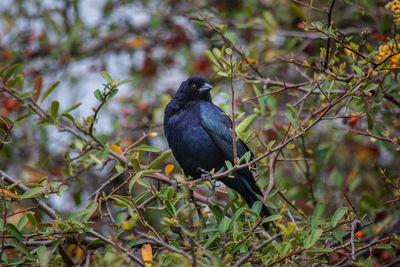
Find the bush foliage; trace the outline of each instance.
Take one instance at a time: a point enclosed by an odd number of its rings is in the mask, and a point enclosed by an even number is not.
[[[400,263],[400,176],[400,81],[399,2],[365,1],[272,1],[104,1],[96,4],[96,14],[86,0],[50,2],[20,0],[0,7],[4,23],[0,37],[0,95],[1,99],[0,140],[0,252],[2,265],[34,264],[42,266],[106,265],[159,266],[312,266],[393,266]],[[223,173],[213,173],[207,178],[187,179],[166,146],[161,124],[163,110],[181,81],[191,75],[203,75],[212,79],[214,101],[232,117],[238,134],[255,153],[254,161],[246,156],[244,165],[227,162],[228,170]],[[265,195],[263,202],[273,209],[273,216],[260,218],[261,201],[249,208],[238,195],[218,182],[218,178],[254,163],[257,168],[257,181]],[[274,226],[268,233],[259,226],[266,221],[272,221]],[[89,85],[83,82],[88,75],[96,78]],[[97,14],[100,19],[86,19]]]

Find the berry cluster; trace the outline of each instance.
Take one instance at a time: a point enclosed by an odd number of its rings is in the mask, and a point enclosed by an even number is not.
[[[399,0],[395,0],[390,2],[385,6],[386,9],[391,11],[395,14],[394,17],[395,21],[399,22],[400,24],[400,2]]]
[[[388,63],[387,67],[391,68],[394,67],[400,67],[400,44],[396,43],[387,43],[389,44],[379,46],[379,49],[377,57],[377,62],[381,62],[385,60],[391,55],[393,55],[387,61]]]

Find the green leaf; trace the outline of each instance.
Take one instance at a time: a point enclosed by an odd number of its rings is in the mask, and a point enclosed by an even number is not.
[[[262,207],[262,202],[260,201],[255,201],[252,206],[251,209],[258,215],[260,214]]]
[[[273,221],[280,219],[282,216],[281,214],[276,214],[269,216],[263,220],[262,224]]]
[[[243,158],[244,156],[245,162],[249,162],[251,159],[251,151],[247,151],[244,155]]]
[[[37,250],[38,259],[41,267],[47,267],[50,260],[51,253],[49,249],[46,249],[48,248],[44,246],[40,246]]]
[[[226,218],[223,218],[219,225],[219,228],[220,232],[222,235],[225,234],[228,229],[229,229],[230,219],[225,217]]]
[[[61,245],[62,244],[58,245],[58,250],[64,262],[68,267],[73,266],[75,266],[74,262],[72,260]]]
[[[316,254],[319,253],[329,253],[333,251],[332,249],[326,248],[316,248],[314,249],[310,249],[305,251],[305,254],[310,255]]]
[[[299,119],[297,110],[291,105],[288,103],[286,105],[288,109],[289,109],[292,114],[296,119],[297,120]]]
[[[143,186],[147,188],[150,188],[151,186],[147,181],[143,179],[139,179],[137,182],[138,184]]]
[[[306,240],[304,244],[308,249],[310,247],[319,239],[323,232],[322,229],[316,229],[314,230],[313,230],[311,234]],[[309,244],[306,244],[307,243]]]
[[[110,84],[111,84],[113,80],[111,76],[106,72],[102,71],[104,72],[100,72],[100,75]]]
[[[65,109],[64,113],[68,113],[72,111],[73,110],[74,110],[79,107],[82,103],[80,103],[82,102],[78,103],[72,106],[66,110]]]
[[[136,171],[140,171],[141,167],[140,168],[140,164],[137,158],[132,158],[130,161],[135,170]],[[132,156],[134,156],[133,153]]]
[[[137,181],[143,174],[143,171],[138,171],[140,172],[137,172],[133,178],[131,180],[129,184],[129,190],[130,192],[133,186]]]
[[[206,249],[216,240],[219,235],[218,231],[217,233],[216,231],[207,241],[204,245],[205,250]]]
[[[119,91],[118,89],[113,89],[109,95],[107,97],[107,101],[111,100]]]
[[[374,247],[377,249],[391,249],[389,250],[393,249],[391,245],[389,244],[378,244]]]
[[[204,53],[205,57],[212,63],[219,68],[221,68],[220,64],[219,63],[216,59],[213,53],[209,50],[205,50]]]
[[[17,239],[21,241],[22,240],[24,240],[24,237],[23,236],[17,228],[16,226],[10,223],[9,222],[6,226],[6,229],[7,233],[13,236]]]
[[[98,88],[94,93],[94,96],[101,102],[105,101],[104,100],[103,95]]]
[[[8,63],[7,65],[5,65],[1,67],[0,68],[0,77],[3,77],[4,75],[4,71],[9,67]]]
[[[344,216],[348,209],[346,208],[348,207],[342,207],[338,209],[337,209],[333,217],[332,216],[331,224],[333,227],[337,225],[338,221]]]
[[[320,202],[318,202],[314,210],[313,215],[316,219],[319,219],[321,216],[323,212],[325,207],[324,203]]]
[[[82,217],[82,221],[88,221],[93,214],[96,210],[98,206],[98,203],[93,201],[91,202],[87,205],[86,210],[88,210],[88,213],[84,214]]]
[[[14,122],[17,122],[22,120],[32,115],[34,113],[30,111],[29,110],[26,114],[22,115],[16,119],[15,120]]]
[[[37,187],[33,188],[25,192],[21,197],[21,199],[31,198],[35,197],[40,194],[42,194],[42,187]]]
[[[99,155],[100,158],[103,159],[107,157],[109,153],[110,149],[108,144],[105,144],[102,150]]]
[[[257,114],[252,114],[246,118],[240,123],[236,126],[236,130],[238,134],[239,135],[244,132],[246,132],[252,123],[257,117]]]
[[[361,75],[363,73],[362,69],[358,66],[354,64],[353,63],[352,67],[357,73],[357,74]]]
[[[67,217],[66,221],[67,220],[72,220],[80,217],[90,212],[88,209],[83,209],[81,210],[80,210]]]
[[[158,153],[156,152],[161,152],[162,150],[162,149],[158,147],[150,146],[143,145],[138,147],[133,148],[133,150],[138,151],[154,152]]]
[[[168,150],[166,151],[159,156],[149,164],[148,169],[152,169],[153,168],[162,162],[167,158],[168,158],[171,153],[171,150]]]
[[[17,225],[18,230],[22,230],[22,229],[28,221],[28,219],[27,214],[24,214],[19,221]]]
[[[244,210],[245,209],[241,208],[237,210],[233,216],[231,222],[229,226],[230,229],[236,221],[243,212]]]
[[[236,253],[239,249],[240,249],[246,244],[247,240],[245,239],[246,240],[241,240],[239,243],[234,246],[230,252],[232,254]]]
[[[8,263],[8,258],[7,253],[3,252],[1,256],[1,261],[7,263]]]
[[[234,32],[228,32],[227,34],[227,38],[234,44],[235,44],[237,37],[236,38],[236,33]]]
[[[14,74],[19,67],[19,64],[14,64],[16,65],[11,66],[8,70],[6,74],[5,74],[3,79],[3,83],[6,83],[9,78]]]
[[[41,100],[41,105],[44,101],[57,86],[59,85],[60,81],[57,81],[51,85],[46,91],[43,96]]]
[[[113,203],[120,206],[122,206],[132,208],[133,208],[133,205],[131,201],[128,197],[119,195],[113,195],[108,198],[115,200],[118,203]]]
[[[64,117],[68,119],[73,123],[75,123],[75,119],[74,118],[71,114],[63,112],[60,116],[60,117]]]
[[[176,216],[176,210],[173,204],[167,200],[165,200],[165,205],[168,211],[168,212],[174,216]]]
[[[131,78],[128,78],[118,83],[118,86],[132,81],[135,79],[133,77],[129,77]]]
[[[94,155],[92,154],[89,155],[90,159],[92,159],[92,161],[99,165],[103,165],[103,162]]]
[[[220,207],[216,205],[213,205],[209,207],[212,212],[214,215],[218,220],[219,221],[221,221],[223,217],[223,213]]]
[[[56,120],[58,114],[59,106],[60,105],[58,101],[52,101],[50,111],[50,117],[54,120]]]
[[[35,217],[33,213],[29,212],[26,213],[26,214],[29,221],[33,226],[35,228],[37,228],[37,222]]]
[[[289,120],[295,128],[297,130],[298,130],[298,126],[296,121],[289,112],[286,112],[285,115]]]
[[[340,229],[336,229],[332,232],[336,239],[341,243],[343,243],[343,233]]]

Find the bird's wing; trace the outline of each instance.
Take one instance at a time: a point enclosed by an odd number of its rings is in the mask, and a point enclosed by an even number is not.
[[[176,101],[173,100],[169,102],[165,109],[164,114],[164,130],[165,136],[168,142],[169,143],[170,143],[171,129],[171,125],[169,121],[171,117],[179,111],[181,107]]]
[[[232,127],[233,127],[231,119],[227,116],[226,116],[222,110],[213,104],[205,104],[200,107],[201,120],[201,124],[204,128],[209,134],[215,143],[223,152],[226,157],[226,160],[233,162],[234,155],[232,133]],[[249,149],[240,138],[237,143],[237,155],[240,159]]]
[[[208,133],[218,148],[222,151],[225,156],[225,159],[234,162],[234,155],[232,133],[232,122],[230,118],[224,114],[224,112],[218,107],[211,103],[204,103],[200,106],[201,124]],[[262,195],[262,193],[257,185],[251,172],[248,168],[244,168],[236,172],[241,175],[240,176],[244,178],[246,182],[256,194]],[[253,155],[250,150],[244,142],[240,139],[238,139],[237,143],[237,157],[241,158],[246,152],[250,151],[252,159]]]

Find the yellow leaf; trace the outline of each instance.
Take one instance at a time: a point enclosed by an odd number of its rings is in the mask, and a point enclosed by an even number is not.
[[[150,244],[144,244],[142,247],[142,256],[144,261],[152,261],[153,257],[152,252],[152,248]],[[150,267],[153,265],[150,263],[145,263],[145,265],[146,267]]]
[[[170,164],[168,164],[165,168],[165,172],[167,175],[168,177],[173,170],[174,168],[174,165]]]
[[[350,50],[346,48],[344,50],[347,55],[351,55],[355,61],[356,58],[356,55]]]
[[[376,228],[375,233],[375,234],[379,234],[384,228],[382,225],[380,225]]]
[[[132,38],[131,38],[127,40],[126,45],[129,48],[136,48],[136,49],[140,48],[144,48],[146,45],[145,41],[144,40],[144,39],[136,37]]]
[[[346,183],[348,184],[355,178],[359,171],[359,168],[357,167],[355,167],[350,173],[346,179]]]
[[[131,220],[127,221],[129,220],[124,220],[122,223],[122,227],[126,230],[130,230],[132,229],[134,225],[132,221]]]
[[[155,137],[159,134],[156,132],[152,132],[148,135],[151,137]]]
[[[110,145],[110,147],[109,148],[115,152],[119,154],[123,154],[122,150],[119,146],[115,145]]]
[[[0,194],[6,195],[16,199],[18,199],[18,197],[9,191],[4,189],[0,189]]]

